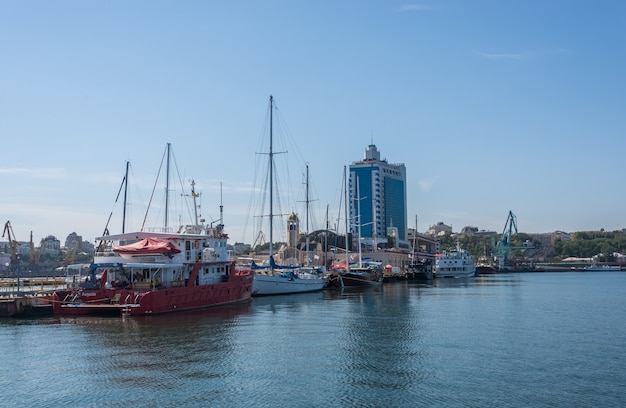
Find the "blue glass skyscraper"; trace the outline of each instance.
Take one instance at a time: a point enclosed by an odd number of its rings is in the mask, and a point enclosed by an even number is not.
[[[387,241],[388,235],[395,235],[395,243],[407,242],[406,169],[404,164],[389,164],[386,159],[380,160],[380,153],[374,144],[370,144],[365,152],[365,158],[361,161],[354,162],[350,165],[349,186],[349,197],[350,229],[353,234],[360,234],[362,241],[374,245]]]

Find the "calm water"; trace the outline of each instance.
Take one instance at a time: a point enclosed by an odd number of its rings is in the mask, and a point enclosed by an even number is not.
[[[141,318],[51,318],[26,320],[0,319],[0,347],[3,351],[1,384],[3,406],[72,407],[203,407],[416,407],[442,406],[477,407],[626,407],[626,273],[568,273],[504,274],[467,281],[442,280],[430,285],[403,282],[386,284],[382,288],[348,292],[329,292],[256,299],[249,304],[198,312]]]

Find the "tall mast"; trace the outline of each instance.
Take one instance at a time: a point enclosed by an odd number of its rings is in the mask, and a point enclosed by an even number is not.
[[[306,266],[309,266],[309,167],[307,163],[306,168],[306,245],[306,249],[305,253],[306,257]]]
[[[129,164],[131,163],[127,161],[126,164],[126,169],[124,181],[125,188],[124,193],[123,217],[122,224],[122,233],[126,232],[125,231],[126,210],[127,200],[128,180]]]
[[[349,271],[349,245],[348,240],[349,234],[348,203],[347,170],[347,166],[344,166],[344,190],[345,198],[344,209],[345,213],[346,235],[345,241],[346,251],[346,271]]]
[[[170,174],[169,176],[170,166],[170,148],[171,144],[167,142],[167,156],[166,179],[166,183],[165,200],[166,198],[165,205],[165,224],[164,222],[165,231],[167,231],[168,226],[168,222],[169,200],[169,182]]]
[[[196,199],[198,195],[195,191],[195,180],[191,179],[191,195],[193,199],[194,211],[194,223],[195,225],[199,225],[198,218],[197,210],[198,208]]]
[[[270,138],[269,161],[269,186],[270,190],[269,221],[270,234],[269,245],[269,256],[271,257],[273,254],[273,164],[274,166],[273,159],[273,97],[274,96],[270,95]]]
[[[324,234],[324,253],[323,251],[324,257],[324,268],[327,268],[328,264],[328,258],[327,254],[328,242],[329,221],[329,206],[327,203],[326,212],[326,230]]]
[[[414,234],[413,251],[413,258],[412,262],[414,263],[418,263],[416,261],[417,249],[416,249],[418,241],[418,231],[417,233],[418,228],[417,219],[417,214],[415,217],[415,230]]]
[[[220,225],[222,225],[224,224],[223,213],[223,199],[222,186],[222,182],[220,182]]]
[[[356,179],[357,199],[357,216],[356,220],[358,229],[358,238],[357,242],[358,248],[358,252],[359,258],[358,256],[359,263],[358,268],[362,267],[362,263],[361,240],[361,224],[360,215],[361,217],[360,210],[360,193],[359,182],[359,178],[357,175]]]

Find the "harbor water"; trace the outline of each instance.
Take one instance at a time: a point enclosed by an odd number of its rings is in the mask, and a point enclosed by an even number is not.
[[[626,407],[626,272],[502,273],[469,279],[440,279],[432,283],[396,282],[367,290],[337,291],[253,299],[251,303],[192,312],[137,318],[54,317],[0,320],[0,346],[3,352],[2,406],[65,407],[482,407]]]

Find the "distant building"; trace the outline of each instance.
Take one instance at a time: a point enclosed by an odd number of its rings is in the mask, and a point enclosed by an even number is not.
[[[60,240],[59,240],[54,236],[52,234],[41,240],[41,252],[42,254],[47,253],[58,253],[59,250],[60,252],[61,247]]]
[[[80,249],[82,242],[82,236],[78,236],[76,232],[72,232],[67,236],[64,247],[66,249]]]
[[[555,231],[550,235],[550,239],[552,246],[556,240],[559,239],[563,242],[568,242],[572,240],[572,238],[571,234],[566,232],[560,231]]]
[[[430,227],[427,233],[432,236],[437,236],[442,235],[447,233],[450,234],[452,233],[452,227],[447,225],[442,222],[439,222],[435,225]]]
[[[478,232],[478,228],[474,226],[466,226],[461,229],[461,234],[469,235],[473,235],[477,233]]]
[[[379,242],[388,242],[388,236],[396,248],[401,244],[408,245],[407,226],[407,208],[406,169],[404,164],[389,164],[386,159],[380,160],[380,153],[372,143],[366,150],[364,160],[353,162],[349,169],[349,215],[351,222],[350,230],[355,237],[360,231],[360,236],[363,242],[376,247]]]
[[[239,242],[235,242],[232,246],[232,248],[233,252],[237,255],[243,254],[247,254],[249,253],[251,249],[251,245],[249,244],[241,243]]]
[[[495,231],[480,230],[474,233],[474,235],[478,236],[483,236],[481,237],[495,235],[498,233]]]
[[[94,252],[94,245],[87,241],[83,241],[83,238],[75,232],[71,232],[66,238],[64,248],[67,250],[72,250],[76,249],[77,252]]]

